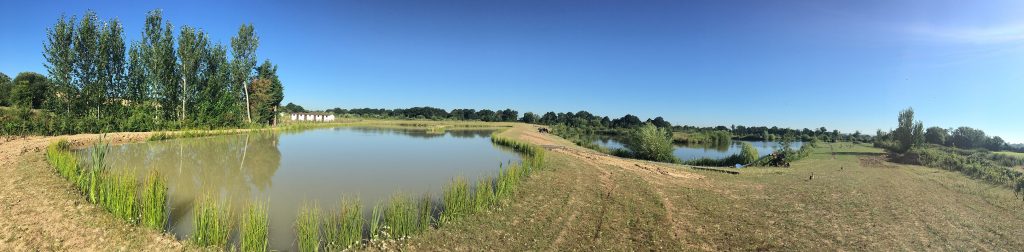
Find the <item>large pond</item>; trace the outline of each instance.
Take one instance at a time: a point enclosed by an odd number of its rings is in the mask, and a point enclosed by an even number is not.
[[[716,159],[722,159],[741,152],[742,142],[750,143],[758,152],[759,156],[765,156],[783,148],[782,144],[777,142],[763,141],[734,141],[727,144],[674,144],[673,155],[683,161],[705,158]],[[606,136],[598,136],[594,143],[609,149],[624,149],[626,148],[622,141],[614,137]],[[798,149],[802,146],[802,142],[792,142],[789,146],[793,149]]]
[[[210,193],[223,197],[237,207],[252,199],[269,201],[270,247],[276,250],[295,250],[294,223],[302,203],[315,201],[327,211],[338,205],[343,196],[360,198],[364,206],[369,206],[398,192],[413,196],[430,192],[436,196],[453,177],[460,176],[473,181],[482,176],[497,174],[499,163],[518,162],[519,156],[512,151],[492,145],[489,139],[491,130],[463,130],[435,133],[420,130],[340,127],[289,133],[257,133],[159,141],[111,146],[107,156],[107,163],[111,169],[135,169],[141,178],[150,169],[158,169],[168,180],[171,214],[169,230],[181,239],[187,238],[192,230],[192,205],[197,196]]]

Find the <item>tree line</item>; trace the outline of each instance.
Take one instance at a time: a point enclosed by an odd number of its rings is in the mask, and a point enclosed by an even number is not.
[[[122,23],[116,18],[102,21],[95,11],[87,11],[80,17],[62,15],[55,24],[47,29],[43,50],[47,75],[27,72],[19,74],[12,82],[5,75],[0,77],[0,104],[21,109],[42,109],[47,114],[21,112],[7,118],[33,121],[12,123],[32,123],[33,133],[50,134],[109,131],[140,131],[161,129],[235,127],[250,124],[273,124],[275,111],[283,98],[283,87],[277,75],[277,66],[267,60],[258,65],[256,55],[259,39],[252,24],[241,25],[237,34],[231,38],[230,48],[219,42],[210,41],[208,34],[201,29],[186,25],[181,26],[175,38],[174,25],[163,19],[161,10],[154,10],[147,13],[140,40],[126,43]]]
[[[980,129],[964,126],[955,128],[930,127],[926,129],[921,121],[914,121],[914,112],[912,108],[908,108],[899,112],[897,128],[888,132],[880,130],[876,131],[876,145],[901,153],[908,152],[913,148],[922,146],[926,144],[931,144],[963,149],[982,149],[992,151],[1001,151],[1005,150],[1022,152],[1024,149],[1015,145],[1011,145],[998,136],[990,136]]]

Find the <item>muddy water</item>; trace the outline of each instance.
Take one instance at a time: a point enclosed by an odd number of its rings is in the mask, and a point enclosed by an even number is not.
[[[217,195],[238,208],[253,199],[269,201],[271,248],[278,250],[295,250],[295,238],[293,225],[300,206],[306,201],[316,201],[323,209],[333,209],[343,196],[358,197],[366,207],[399,192],[415,196],[433,192],[436,197],[452,177],[461,176],[473,181],[478,177],[496,174],[500,163],[519,160],[518,156],[511,151],[491,145],[489,138],[491,131],[451,131],[440,133],[416,130],[340,127],[289,133],[257,133],[159,141],[112,146],[106,155],[109,169],[134,169],[141,178],[151,169],[156,169],[168,180],[171,214],[169,230],[181,239],[187,239],[192,229],[192,205],[196,197],[204,194]]]

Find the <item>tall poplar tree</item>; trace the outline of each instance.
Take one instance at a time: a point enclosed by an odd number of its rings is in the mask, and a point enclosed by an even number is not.
[[[236,87],[241,86],[242,95],[244,96],[246,112],[247,122],[252,123],[252,106],[249,95],[250,93],[248,84],[252,79],[252,71],[256,64],[256,56],[255,52],[258,46],[259,39],[255,32],[254,28],[252,24],[247,24],[240,27],[237,35],[231,38],[232,54],[234,58],[232,62],[233,67],[232,72],[232,78],[235,83]]]
[[[73,77],[75,58],[75,53],[73,49],[73,45],[75,29],[75,17],[68,18],[64,15],[61,16],[53,27],[47,29],[46,35],[47,39],[44,44],[43,53],[46,63],[43,64],[46,68],[55,88],[51,89],[54,103],[52,103],[51,110],[68,114],[71,112],[72,103],[77,95],[77,91],[73,86]]]

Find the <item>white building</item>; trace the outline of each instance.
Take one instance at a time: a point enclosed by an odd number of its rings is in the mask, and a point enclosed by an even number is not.
[[[292,121],[297,121],[320,122],[332,122],[335,120],[335,116],[333,114],[315,113],[290,113],[290,117]]]

